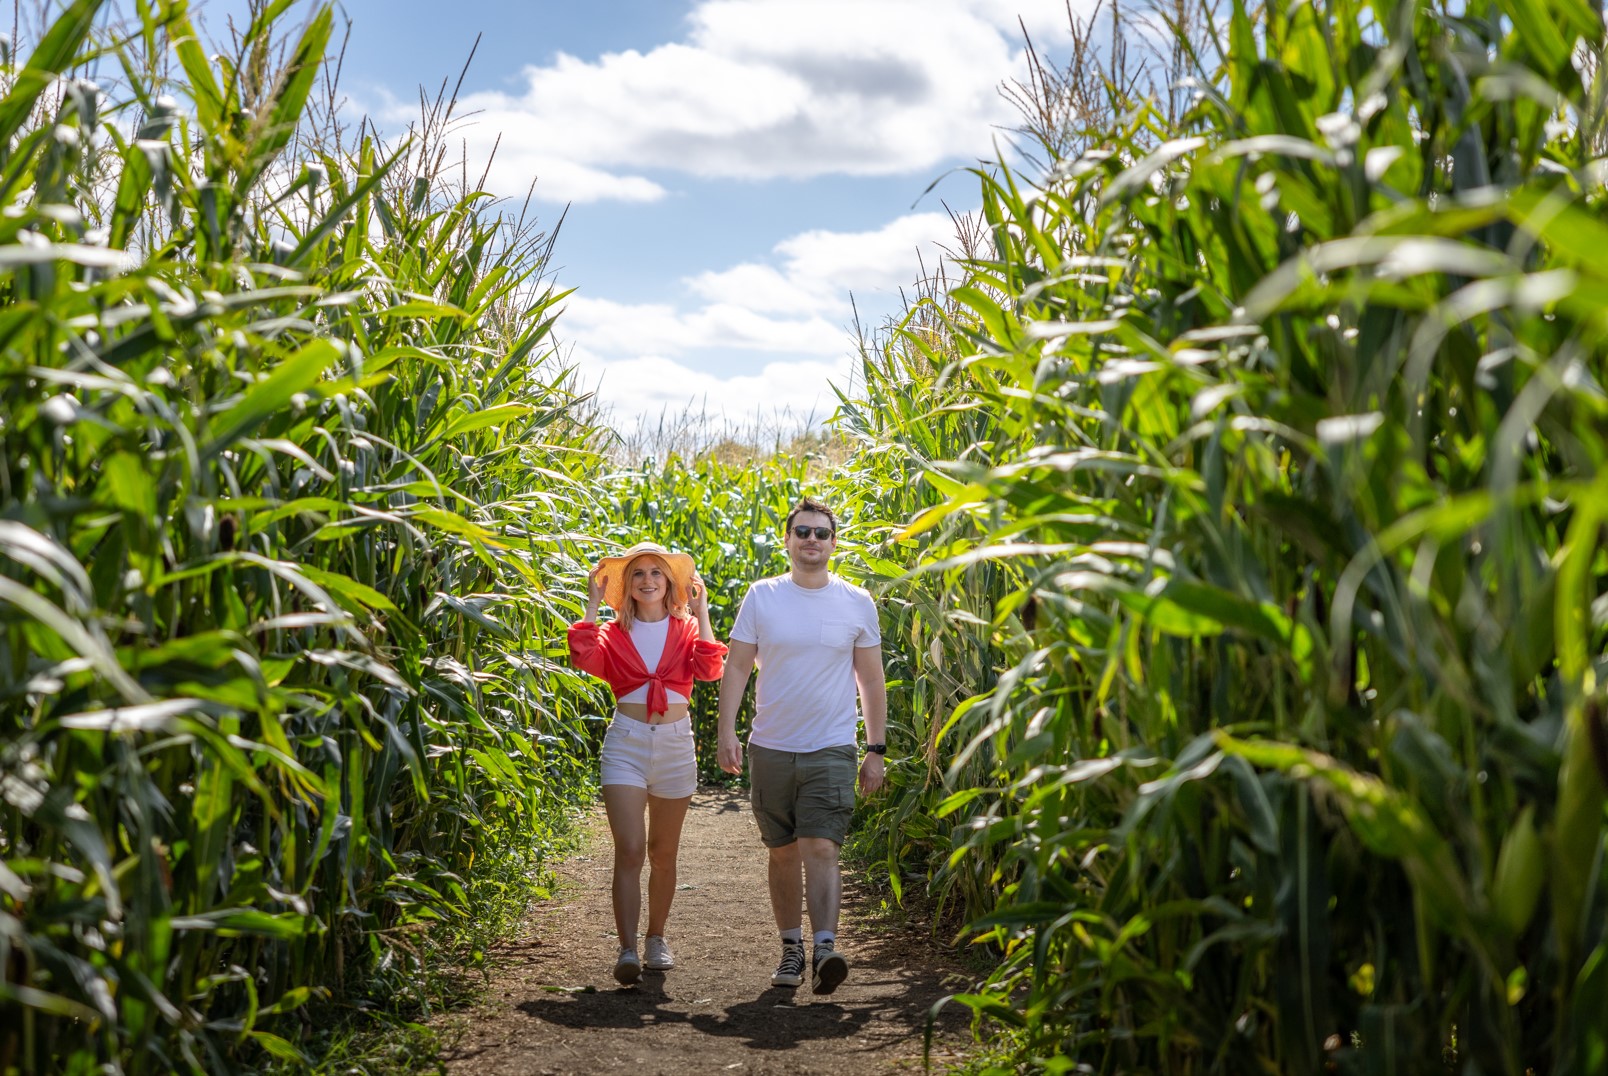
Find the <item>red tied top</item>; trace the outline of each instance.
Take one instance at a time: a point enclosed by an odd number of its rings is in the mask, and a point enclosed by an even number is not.
[[[628,633],[613,622],[602,625],[584,621],[573,623],[567,631],[572,664],[577,668],[606,681],[619,698],[644,684],[648,685],[648,711],[650,717],[668,712],[667,689],[691,698],[693,679],[716,680],[721,679],[727,646],[699,638],[697,620],[671,618],[662,655],[655,670],[649,672]]]

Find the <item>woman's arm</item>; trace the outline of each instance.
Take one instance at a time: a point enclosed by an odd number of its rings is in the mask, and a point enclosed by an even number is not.
[[[723,676],[726,646],[717,641],[711,625],[706,587],[700,577],[694,576],[691,605],[698,622],[698,636],[692,644],[691,660],[694,679],[709,681],[718,680]]]
[[[595,567],[588,577],[588,604],[582,620],[587,623],[595,623],[605,590],[598,578],[599,569]]]
[[[698,622],[699,628],[699,639],[708,642],[715,641],[715,636],[711,625],[706,586],[700,576],[694,574],[691,586],[691,601],[692,611]]]
[[[572,665],[584,672],[605,679],[608,662],[607,651],[601,640],[601,630],[596,619],[603,596],[603,588],[597,577],[598,573],[595,568],[588,578],[588,604],[582,619],[569,627],[567,635]]]
[[[579,670],[607,680],[608,653],[602,639],[602,630],[594,621],[582,620],[569,626],[567,636],[571,664]]]

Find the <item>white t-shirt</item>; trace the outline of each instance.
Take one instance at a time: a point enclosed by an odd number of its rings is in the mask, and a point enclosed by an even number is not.
[[[853,665],[854,648],[880,645],[878,615],[868,592],[831,574],[825,587],[810,590],[796,585],[789,574],[759,580],[751,585],[735,618],[732,641],[758,644],[756,711],[749,743],[775,750],[803,753],[855,743],[859,717]]]
[[[671,617],[667,616],[656,622],[634,621],[628,635],[649,672],[656,671],[666,645]],[[649,685],[645,682],[616,701],[622,703],[635,702],[644,704],[648,701]],[[678,703],[690,701],[684,696],[667,688],[666,693],[668,701]]]

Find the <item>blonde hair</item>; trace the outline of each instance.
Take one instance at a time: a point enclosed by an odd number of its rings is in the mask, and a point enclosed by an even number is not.
[[[622,573],[626,596],[623,607],[616,611],[616,620],[620,628],[629,632],[636,618],[636,599],[630,594],[630,576],[635,563],[645,558],[652,558],[661,565],[667,584],[668,592],[665,600],[670,616],[684,620],[690,618],[689,595],[683,592],[683,588],[665,560],[656,553],[642,553],[632,559],[623,566]]]

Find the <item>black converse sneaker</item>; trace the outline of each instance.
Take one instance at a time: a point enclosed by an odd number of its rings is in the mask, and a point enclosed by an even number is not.
[[[783,987],[796,987],[802,984],[805,959],[803,942],[784,938],[782,945],[782,955],[778,967],[771,977],[771,985]]]
[[[812,994],[823,995],[832,993],[847,977],[849,968],[847,960],[835,951],[833,941],[817,942],[814,947],[812,966]]]

